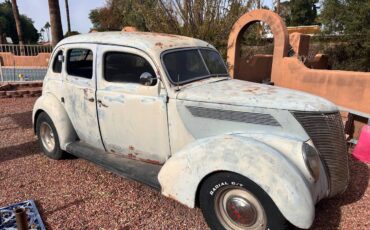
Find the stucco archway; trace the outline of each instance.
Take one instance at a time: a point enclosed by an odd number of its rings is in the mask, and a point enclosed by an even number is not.
[[[229,38],[228,43],[227,60],[230,74],[233,78],[238,72],[238,67],[240,60],[241,53],[240,55],[241,38],[246,29],[252,24],[260,21],[266,23],[270,28],[274,36],[274,50],[272,68],[272,73],[277,71],[273,69],[278,67],[283,57],[287,56],[288,49],[289,43],[289,38],[287,30],[284,22],[278,14],[268,10],[258,9],[245,14],[239,18],[237,22],[233,26]]]

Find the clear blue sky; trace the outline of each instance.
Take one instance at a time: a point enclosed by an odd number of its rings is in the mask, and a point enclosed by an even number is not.
[[[104,6],[106,1],[104,0],[69,0],[69,4],[72,30],[78,31],[81,33],[88,33],[92,25],[88,17],[90,10],[95,8]],[[48,8],[48,0],[17,0],[18,7],[21,14],[24,14],[31,18],[35,23],[34,24],[37,30],[40,30],[44,26],[46,22],[50,21],[49,13]],[[65,33],[67,30],[67,25],[65,7],[65,0],[59,0],[62,19],[63,29]],[[0,1],[4,3],[4,0]]]
[[[88,17],[91,10],[105,5],[106,0],[69,0],[69,4],[72,30],[77,31],[81,33],[87,33],[92,26],[91,22]],[[40,30],[44,26],[46,22],[50,21],[48,7],[48,0],[17,0],[18,5],[20,13],[26,15],[32,19],[37,30]],[[65,0],[59,0],[62,19],[63,29],[65,34],[67,28],[66,16],[65,7]],[[262,0],[263,4],[271,7],[273,0]],[[4,2],[4,0],[0,0],[0,2]]]

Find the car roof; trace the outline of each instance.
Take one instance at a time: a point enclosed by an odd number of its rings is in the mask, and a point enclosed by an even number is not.
[[[101,44],[107,44],[116,45],[127,46],[139,49],[149,53],[153,52],[160,53],[166,50],[179,48],[196,47],[204,47],[215,48],[207,42],[197,39],[178,35],[166,34],[162,33],[140,32],[95,32],[92,33],[77,35],[66,38],[61,41],[57,46],[68,44],[84,43]]]

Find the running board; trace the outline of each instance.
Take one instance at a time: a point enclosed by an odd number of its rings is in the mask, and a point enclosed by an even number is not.
[[[125,158],[116,154],[108,153],[102,150],[97,149],[86,144],[81,142],[73,142],[75,143],[68,144],[66,149],[68,153],[92,162],[99,165],[108,170],[121,176],[129,178],[146,184],[156,189],[160,190],[160,185],[157,177],[162,165],[157,165],[153,164]]]

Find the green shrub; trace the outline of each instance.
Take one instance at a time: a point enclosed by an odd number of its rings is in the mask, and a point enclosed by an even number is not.
[[[332,69],[338,70],[357,71],[370,72],[370,46],[364,42],[360,41],[351,41],[346,43],[342,43],[329,47],[324,50],[324,54],[328,55],[329,59],[329,63]]]

